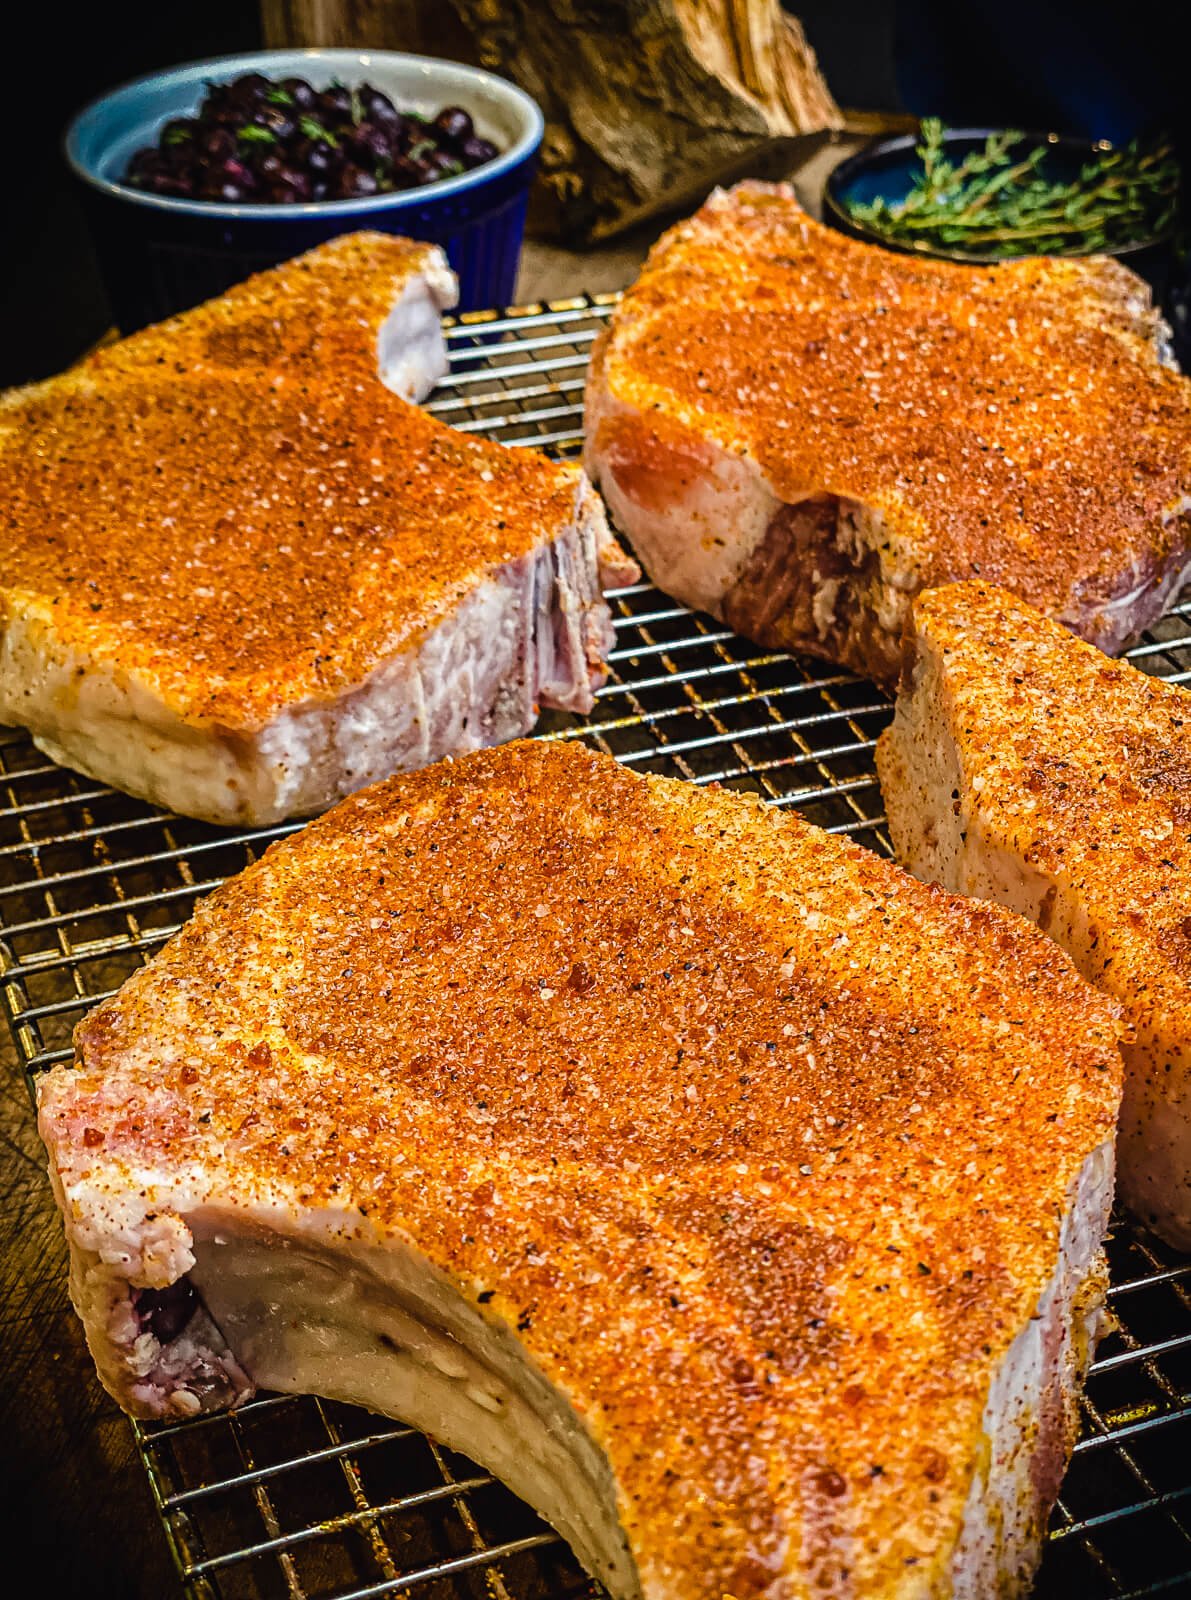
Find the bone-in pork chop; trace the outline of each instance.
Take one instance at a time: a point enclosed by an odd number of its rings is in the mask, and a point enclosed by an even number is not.
[[[309,813],[382,776],[527,732],[541,703],[584,711],[602,678],[611,628],[596,569],[617,564],[599,502],[577,469],[450,431],[411,404],[446,368],[438,311],[454,297],[453,280],[438,249],[375,234],[338,239],[203,306],[97,354],[68,374],[0,398],[0,721],[23,724],[51,757],[169,808],[220,822],[264,822]]]
[[[1033,919],[1066,949],[1086,977],[1121,1003],[1130,1032],[1125,1042],[1126,1080],[1118,1153],[1121,1195],[1141,1217],[1183,1250],[1191,1247],[1191,693],[1104,656],[1010,596],[986,585],[965,583],[925,594],[915,602],[905,677],[893,724],[878,744],[878,767],[897,856],[915,875],[1004,904]]]
[[[721,194],[659,241],[593,357],[586,399],[589,473],[658,586],[764,643],[822,656],[886,682],[896,678],[900,637],[912,595],[925,587],[979,575],[1015,592],[1110,652],[1161,613],[1191,563],[1191,383],[1162,365],[1162,329],[1142,280],[1107,259],[1023,261],[983,268],[919,259],[862,244],[808,218],[787,188],[748,184]]]
[[[575,746],[516,744],[385,783],[348,800],[215,893],[158,958],[78,1027],[76,1066],[55,1068],[40,1084],[40,1120],[71,1245],[74,1297],[105,1385],[140,1417],[185,1415],[233,1404],[258,1386],[335,1396],[404,1418],[480,1461],[546,1515],[618,1600],[1024,1594],[1076,1427],[1076,1398],[1101,1306],[1120,1066],[1112,1009],[1038,930],[997,907],[951,897],[856,846],[743,797],[634,774]]]

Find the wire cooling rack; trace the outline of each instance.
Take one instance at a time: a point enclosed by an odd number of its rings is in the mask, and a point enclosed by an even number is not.
[[[318,1399],[266,1396],[231,1414],[135,1432],[186,1591],[209,1600],[364,1600],[413,1590],[423,1600],[563,1600],[597,1593],[556,1535],[485,1472],[422,1435],[362,1411]],[[111,992],[176,930],[199,898],[296,825],[233,833],[172,817],[49,764],[21,734],[0,735],[0,985],[20,1053],[31,1075],[70,1055],[70,1031],[88,1007]],[[642,584],[612,596],[617,626],[611,678],[590,718],[553,716],[540,728],[544,737],[586,739],[637,769],[748,790],[888,852],[871,751],[890,709],[874,687],[849,675],[759,648]],[[1191,1264],[1119,1218],[1109,1245],[1116,1330],[1102,1344],[1088,1385],[1083,1430],[1054,1520],[1036,1595],[1086,1600],[1191,1591]],[[589,347],[615,300],[607,295],[465,320],[451,330],[452,377],[430,408],[458,428],[572,455],[579,448],[583,381]],[[1183,603],[1130,654],[1139,667],[1175,681],[1191,680],[1191,604]]]

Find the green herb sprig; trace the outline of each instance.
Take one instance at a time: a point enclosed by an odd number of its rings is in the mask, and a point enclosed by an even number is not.
[[[271,144],[277,143],[276,135],[270,130],[256,125],[248,125],[237,130],[237,138],[242,142],[248,143]]]
[[[846,202],[849,217],[904,247],[929,252],[942,248],[990,258],[1029,254],[1082,254],[1119,249],[1131,243],[1170,236],[1176,225],[1180,170],[1168,140],[1146,146],[1137,141],[1118,149],[1106,146],[1084,165],[1074,181],[1049,181],[1042,169],[1050,147],[1038,143],[1018,158],[1016,152],[1027,136],[1015,129],[989,136],[984,146],[955,165],[946,158],[944,125],[937,119],[923,119],[917,152],[923,168],[909,193],[900,201]]]
[[[298,119],[298,127],[305,137],[313,141],[321,141],[336,150],[339,146],[339,139],[328,129],[315,118],[304,115]]]

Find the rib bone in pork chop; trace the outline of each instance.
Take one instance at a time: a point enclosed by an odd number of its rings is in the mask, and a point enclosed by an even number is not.
[[[578,470],[451,431],[412,405],[446,369],[438,310],[454,298],[454,281],[438,248],[366,233],[337,240],[200,308],[102,351],[68,374],[0,398],[0,720],[24,725],[52,758],[175,810],[222,822],[265,822],[315,811],[374,779],[528,731],[541,703],[585,711],[602,677],[611,628],[596,569],[618,566],[599,502]]]
[[[1125,1044],[1126,1082],[1118,1150],[1121,1196],[1173,1244],[1191,1249],[1191,693],[1105,657],[1008,595],[983,584],[963,584],[925,594],[915,602],[906,673],[892,726],[878,743],[877,762],[898,859],[918,876],[1004,904],[1036,921],[1070,953],[1084,976],[1121,1002],[1130,1031]]]
[[[952,898],[857,847],[741,797],[638,776],[574,746],[517,744],[395,780],[350,799],[214,894],[164,952],[78,1028],[76,1066],[55,1068],[40,1084],[40,1119],[72,1248],[73,1293],[104,1383],[127,1409],[150,1418],[214,1410],[263,1387],[326,1394],[400,1416],[476,1458],[543,1512],[618,1600],[1023,1594],[1073,1437],[1077,1394],[1101,1303],[1120,1063],[1112,1009],[1036,929],[994,906]]]
[[[913,258],[860,243],[809,219],[786,188],[749,184],[713,196],[699,213],[660,240],[594,356],[587,391],[588,469],[656,584],[761,642],[826,657],[886,682],[896,678],[900,638],[911,596],[926,586],[977,575],[1006,586],[1110,652],[1161,613],[1188,569],[1191,533],[1191,384],[1161,364],[1161,331],[1144,282],[1108,259],[1035,260],[978,268]]]

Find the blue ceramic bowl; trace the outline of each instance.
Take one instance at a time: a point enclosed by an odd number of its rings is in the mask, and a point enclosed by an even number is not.
[[[528,197],[544,126],[540,110],[524,92],[487,72],[460,64],[393,52],[314,49],[263,51],[210,59],[136,80],[91,103],[70,123],[65,140],[66,157],[82,185],[84,201],[116,321],[125,333],[197,304],[248,276],[345,232],[373,228],[442,244],[460,281],[460,310],[506,305],[513,300]],[[447,105],[462,104],[471,114],[479,134],[497,143],[501,155],[481,168],[411,190],[353,200],[302,204],[252,205],[179,199],[146,194],[121,183],[129,158],[141,146],[154,144],[165,120],[197,111],[208,81],[225,82],[253,70],[274,78],[302,75],[318,89],[337,79],[351,86],[366,80],[387,93],[400,107],[432,115]]]

